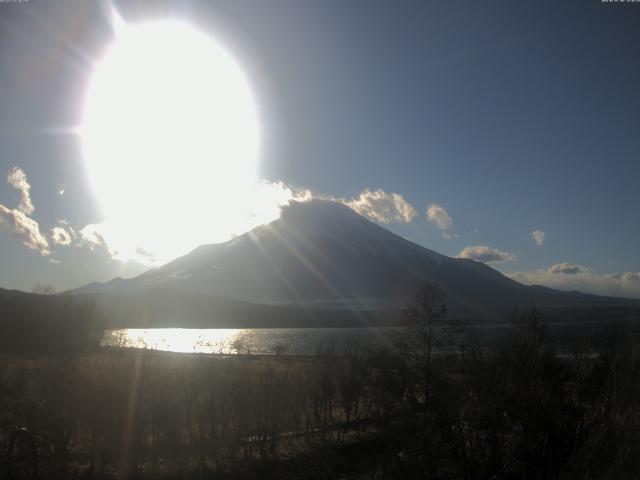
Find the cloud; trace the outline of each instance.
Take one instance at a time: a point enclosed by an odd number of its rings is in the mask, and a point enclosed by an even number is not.
[[[79,238],[77,245],[81,247],[86,246],[92,251],[99,247],[104,247],[108,249],[108,245],[103,233],[103,228],[104,224],[88,224],[78,232]]]
[[[17,209],[9,209],[0,203],[0,224],[6,227],[12,234],[20,239],[23,245],[33,250],[38,251],[41,255],[45,256],[50,254],[49,244],[44,236],[39,229],[38,223],[34,220],[30,218],[21,211]]]
[[[589,272],[589,268],[579,265],[564,262],[562,263],[553,265],[548,268],[547,273],[554,275],[573,275],[588,274]]]
[[[623,273],[606,274],[605,277],[610,279],[624,281],[622,282],[638,283],[640,286],[640,272],[627,272]]]
[[[539,270],[528,272],[518,272],[506,274],[511,278],[521,283],[529,285],[540,285],[561,290],[582,292],[602,295],[635,298],[640,298],[640,272],[631,272],[598,274],[583,266],[566,263],[554,265],[545,270]]]
[[[16,166],[15,166],[8,175],[7,182],[12,186],[20,191],[21,195],[20,202],[18,206],[18,210],[27,215],[32,214],[35,208],[30,197],[30,191],[31,187],[23,170]]]
[[[477,246],[470,246],[465,248],[458,254],[458,258],[466,258],[478,261],[484,263],[499,263],[516,260],[516,256],[512,253],[502,251],[488,246],[479,245]]]
[[[453,221],[451,217],[448,213],[443,207],[435,203],[428,206],[426,215],[429,222],[434,224],[441,230],[447,230],[453,226]]]
[[[534,240],[537,246],[540,247],[544,244],[545,239],[546,235],[544,231],[538,230],[534,230],[530,235]]]
[[[343,203],[358,213],[372,220],[385,224],[393,222],[402,223],[409,223],[416,217],[417,212],[413,206],[407,202],[402,195],[395,193],[387,193],[381,189],[373,190],[365,189],[355,199],[333,199]]]
[[[38,223],[33,219],[28,216],[34,211],[34,206],[31,200],[30,193],[30,185],[23,170],[15,166],[7,177],[7,182],[13,187],[17,189],[21,192],[21,199],[17,209],[11,209],[0,203],[0,225],[4,226],[9,232],[21,240],[22,244],[28,248],[37,251],[42,255],[45,256],[50,254],[49,245],[45,237],[40,231]]]
[[[136,254],[148,257],[152,259],[154,258],[154,254],[151,252],[149,252],[142,247],[140,246],[139,245],[136,249]]]
[[[55,245],[69,246],[72,242],[72,237],[70,232],[63,227],[58,226],[51,229],[49,234]]]

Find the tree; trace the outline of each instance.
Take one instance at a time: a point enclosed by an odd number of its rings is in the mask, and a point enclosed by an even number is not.
[[[426,283],[418,290],[414,301],[405,311],[408,330],[407,352],[411,366],[419,376],[419,383],[422,387],[422,394],[424,398],[425,405],[427,405],[431,396],[431,372],[433,349],[437,340],[436,326],[441,326],[447,322],[447,310],[445,302],[446,295],[442,288],[434,284]]]

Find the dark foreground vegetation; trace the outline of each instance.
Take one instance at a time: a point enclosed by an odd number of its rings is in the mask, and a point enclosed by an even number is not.
[[[478,344],[459,324],[448,322],[441,292],[427,287],[408,313],[407,336],[388,349],[369,350],[355,344],[343,351],[326,348],[313,357],[198,356],[118,349],[40,354],[3,354],[0,364],[0,478],[208,478],[375,479],[390,478],[477,479],[502,478],[547,479],[636,479],[640,470],[640,347],[635,337],[618,338],[612,332],[588,335],[569,353],[560,354],[547,334],[544,320],[535,309],[516,318],[507,335],[489,344]],[[451,353],[435,355],[446,346]]]

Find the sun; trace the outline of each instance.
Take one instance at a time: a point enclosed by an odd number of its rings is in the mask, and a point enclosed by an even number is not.
[[[119,237],[121,248],[153,253],[154,258],[166,260],[185,252],[201,243],[217,241],[232,222],[233,211],[228,206],[238,203],[255,187],[259,142],[259,127],[256,107],[248,81],[238,64],[228,52],[212,39],[187,23],[167,20],[135,25],[119,25],[113,42],[94,68],[85,100],[82,127],[82,147],[90,182],[99,201],[112,237]]]

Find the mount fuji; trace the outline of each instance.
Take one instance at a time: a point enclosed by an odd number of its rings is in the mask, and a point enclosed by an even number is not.
[[[93,283],[71,292],[101,298],[100,304],[109,305],[116,295],[136,304],[138,313],[151,305],[163,304],[162,313],[173,304],[180,304],[182,309],[171,314],[183,316],[198,304],[199,317],[205,324],[208,316],[281,318],[308,312],[327,317],[339,318],[353,314],[360,317],[375,312],[377,317],[394,318],[413,299],[418,288],[427,282],[439,285],[445,292],[450,313],[461,316],[497,320],[518,308],[539,307],[560,308],[590,307],[596,304],[624,304],[626,300],[522,285],[484,264],[468,259],[448,257],[413,243],[368,220],[343,204],[320,200],[293,202],[282,209],[281,217],[272,223],[258,227],[225,243],[201,246],[184,256],[130,279],[118,278],[105,283]],[[176,303],[166,299],[175,297],[181,299]]]

